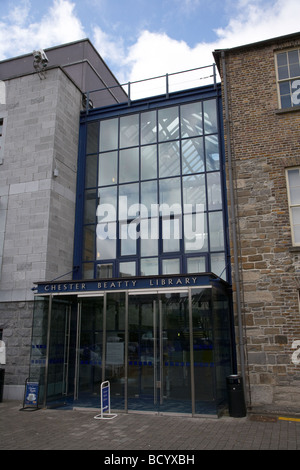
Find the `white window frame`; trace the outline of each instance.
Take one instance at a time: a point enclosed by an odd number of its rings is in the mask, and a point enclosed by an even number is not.
[[[300,246],[300,239],[299,242],[295,242],[294,226],[292,210],[294,208],[298,206],[300,210],[300,202],[296,204],[292,204],[291,199],[289,177],[288,175],[289,171],[298,169],[299,173],[299,180],[300,178],[300,167],[292,167],[286,169],[286,177],[287,191],[288,197],[289,213],[291,230],[292,238],[292,245],[296,247],[296,246]]]
[[[279,73],[278,56],[284,53],[288,54],[289,52],[298,51],[299,64],[300,62],[300,48],[294,48],[292,49],[284,50],[276,52],[275,56],[276,72],[277,85],[278,97],[279,109],[291,109],[300,106],[300,74],[296,76],[290,77],[290,63],[288,66],[289,77],[283,79],[279,78]],[[290,91],[289,95],[291,99],[291,105],[287,108],[282,106],[281,102],[280,85],[284,83],[288,83],[289,85]]]

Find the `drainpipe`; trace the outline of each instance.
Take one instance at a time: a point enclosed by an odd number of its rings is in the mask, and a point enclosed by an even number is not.
[[[230,130],[229,109],[228,100],[227,79],[226,72],[225,53],[223,50],[221,53],[223,77],[224,98],[225,106],[225,121],[227,140],[228,173],[229,179],[229,186],[231,205],[231,214],[232,236],[233,247],[234,265],[234,275],[236,286],[236,300],[238,320],[239,344],[241,374],[245,385],[245,367],[244,346],[241,303],[240,284],[238,253],[236,220],[235,205],[235,199],[233,183],[232,161],[232,157],[230,135]]]

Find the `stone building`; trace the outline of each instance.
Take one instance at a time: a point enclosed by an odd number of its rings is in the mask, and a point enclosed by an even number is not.
[[[239,366],[245,378],[248,404],[251,410],[277,412],[300,412],[300,325],[299,302],[300,276],[300,99],[300,33],[239,47],[215,51],[214,55],[222,80],[222,96],[223,100],[229,222],[233,279],[235,321],[238,345],[243,352],[239,357]]]
[[[73,270],[73,248],[79,125],[80,110],[85,107],[84,93],[90,89],[99,89],[119,84],[88,39],[47,49],[43,68],[42,59],[38,63],[32,53],[0,62],[1,93],[0,98],[0,287],[0,328],[3,340],[7,346],[4,397],[22,398],[25,380],[29,373],[33,300],[33,283],[38,279],[51,279]],[[106,91],[97,95],[102,104],[110,104],[124,99],[125,93],[117,86],[112,93]]]

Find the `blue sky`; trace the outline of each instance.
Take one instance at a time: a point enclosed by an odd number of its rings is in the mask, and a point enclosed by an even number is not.
[[[300,31],[300,0],[119,0],[0,0],[0,60],[31,52],[37,48],[46,48],[88,37],[121,83],[207,65],[213,62],[212,50],[219,48],[226,48]]]

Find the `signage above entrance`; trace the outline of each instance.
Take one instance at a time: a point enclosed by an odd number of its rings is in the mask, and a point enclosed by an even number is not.
[[[52,282],[36,283],[35,294],[73,294],[97,292],[128,290],[147,289],[151,290],[153,289],[164,288],[199,287],[210,286],[212,281],[222,280],[215,275],[206,273],[204,274],[195,275],[161,276],[153,277],[106,279],[97,280]]]

